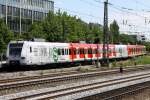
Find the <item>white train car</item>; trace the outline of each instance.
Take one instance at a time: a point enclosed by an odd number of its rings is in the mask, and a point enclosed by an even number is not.
[[[115,45],[116,58],[127,58],[128,56],[127,45]]]
[[[7,62],[8,64],[12,64],[29,65],[42,65],[56,63],[70,62],[69,53],[69,44],[65,43],[56,43],[40,42],[23,41],[13,41],[15,42],[10,42],[8,46],[7,53]],[[58,54],[59,49],[60,50],[63,49],[64,51],[62,55],[60,51]]]

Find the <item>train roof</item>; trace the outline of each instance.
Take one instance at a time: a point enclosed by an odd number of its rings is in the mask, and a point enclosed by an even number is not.
[[[72,46],[81,47],[79,48],[84,47],[90,47],[97,48],[97,45],[96,44],[92,44],[80,43],[67,43],[53,42],[43,42],[29,41],[12,41],[9,43],[23,43],[36,44],[49,44],[50,43],[56,45],[61,45],[59,44],[64,45],[66,45],[71,44]],[[122,46],[135,47],[135,46],[138,47],[146,47],[142,45],[130,45],[116,44],[109,44],[110,47],[113,46],[111,47],[116,46]],[[103,46],[103,44],[99,44],[98,46]]]

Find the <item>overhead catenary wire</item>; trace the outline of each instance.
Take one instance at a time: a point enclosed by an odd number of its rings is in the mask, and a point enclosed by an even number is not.
[[[133,10],[129,8],[115,5],[111,3],[107,3],[111,6],[110,7],[115,9],[116,11],[113,10],[113,12],[127,13],[127,15],[130,14],[144,19],[145,22],[146,17],[141,15],[134,12],[132,11],[138,11],[136,10],[133,9]],[[66,11],[77,14],[80,16],[80,15],[84,15],[82,16],[89,18],[87,17],[95,18],[99,20],[101,20],[102,19],[103,21],[103,17],[94,16],[94,15],[87,13],[80,12],[78,11],[74,11],[69,9],[58,7],[55,6],[56,9],[60,9],[64,11]],[[95,6],[95,4],[91,2],[85,0],[81,0],[81,1],[86,3],[92,6],[98,7],[99,6]],[[132,26],[141,28],[145,28],[146,29],[145,27],[132,24],[129,25],[125,24],[124,25],[124,26],[128,26],[131,27]],[[96,2],[100,4],[103,4],[104,2],[96,0],[93,0]],[[109,21],[113,22],[112,21],[115,19],[110,18],[109,17]],[[120,24],[121,24],[122,20],[121,22],[117,22]],[[127,21],[129,21],[128,18]]]

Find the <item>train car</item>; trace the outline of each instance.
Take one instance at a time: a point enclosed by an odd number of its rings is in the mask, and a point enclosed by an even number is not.
[[[7,62],[8,64],[12,64],[29,65],[43,65],[55,63],[59,63],[68,62],[70,61],[69,50],[69,44],[65,43],[54,43],[42,42],[38,42],[22,41],[16,42],[10,42],[8,46],[7,53]]]
[[[24,41],[13,41],[9,43],[7,49],[7,64],[11,65],[15,64],[14,65],[18,64],[19,65],[43,65],[52,64],[71,63],[75,63],[90,62],[100,60],[102,60],[103,56],[103,44],[92,44],[68,43],[60,43],[46,42],[42,42]],[[146,51],[145,50],[145,46],[135,45],[116,45],[110,44],[109,47],[109,51],[107,55],[109,58],[110,59],[118,59],[132,57],[137,56],[144,55]]]
[[[147,54],[146,53],[146,47],[141,45],[127,45],[128,57],[133,57],[143,55]]]
[[[128,56],[127,45],[115,45],[116,58],[127,58]]]

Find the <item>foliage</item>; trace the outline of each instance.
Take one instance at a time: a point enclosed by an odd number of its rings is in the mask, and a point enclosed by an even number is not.
[[[132,37],[131,35],[121,34],[119,36],[120,40],[120,43],[125,44],[136,44],[137,41],[136,38]]]
[[[135,64],[138,65],[150,64],[150,59],[149,61],[150,57],[150,56],[138,56],[140,57],[136,57],[128,60],[116,62],[113,62],[113,67],[121,67],[119,65],[121,64],[125,67],[135,66]]]
[[[146,47],[147,52],[150,53],[150,42],[138,42],[138,44],[145,45]]]
[[[83,21],[75,16],[70,16],[72,15],[67,14],[67,12],[61,12],[59,11],[55,13],[50,11],[47,16],[43,21],[38,22],[38,21],[33,23],[29,31],[30,32],[25,33],[21,35],[18,34],[14,39],[13,34],[15,34],[11,32],[2,20],[0,20],[0,52],[4,51],[6,48],[6,46],[10,40],[25,39],[39,38],[43,38],[50,42],[74,42],[85,41],[88,43],[102,43],[103,37],[102,39],[103,35],[102,27],[100,24],[94,23],[87,23]],[[138,42],[134,38],[128,35],[122,34],[119,33],[119,27],[116,21],[114,20],[112,24],[110,24],[110,43],[114,43],[131,44],[135,44]],[[150,43],[139,43],[146,45],[148,50],[150,50]]]
[[[112,24],[110,24],[110,43],[113,43],[111,44],[115,43],[119,43],[120,41],[119,31],[119,27],[116,21],[114,20]]]
[[[119,29],[119,27],[116,21],[114,19],[113,23],[110,24],[110,43],[115,44],[121,44],[119,43],[124,44],[136,44],[137,42],[136,38],[135,38],[131,35],[124,34],[120,34]]]
[[[6,48],[6,44],[8,44],[10,40],[14,39],[13,38],[13,34],[8,28],[2,19],[0,19],[0,53],[4,52],[4,51]]]
[[[137,64],[143,65],[144,64],[150,64],[150,59],[149,61],[150,57],[150,56],[143,56],[141,57],[140,57],[136,60]]]
[[[33,24],[31,28],[29,37],[31,38],[35,37],[39,37],[44,38],[48,41],[55,42],[72,42],[85,41],[89,42],[90,39],[90,42],[94,43],[95,39],[96,38],[102,36],[102,29],[100,25],[99,24],[91,23],[86,23],[80,19],[75,16],[71,16],[66,13],[67,12],[62,12],[58,11],[57,13],[51,12],[48,13],[48,15],[45,19],[45,20],[40,23],[37,23]]]

